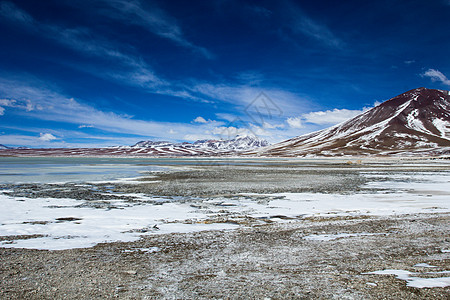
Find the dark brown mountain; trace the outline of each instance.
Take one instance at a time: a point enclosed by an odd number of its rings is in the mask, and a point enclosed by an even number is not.
[[[326,156],[347,155],[366,155],[421,154],[425,155],[450,153],[450,92],[441,90],[418,88],[399,95],[347,121],[324,130],[301,136],[261,149],[253,154],[268,156],[295,156],[316,155]]]

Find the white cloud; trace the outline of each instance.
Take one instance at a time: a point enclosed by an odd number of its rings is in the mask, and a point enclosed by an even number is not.
[[[282,110],[291,113],[299,113],[299,107],[306,109],[305,100],[293,93],[279,89],[261,86],[263,80],[260,74],[249,72],[238,80],[245,81],[245,84],[227,83],[214,83],[191,80],[183,82],[172,82],[156,74],[143,58],[128,54],[123,45],[108,40],[98,35],[86,28],[69,28],[39,21],[12,3],[6,2],[0,2],[0,16],[13,22],[40,36],[54,41],[87,56],[99,58],[108,62],[110,66],[103,70],[81,63],[67,64],[74,68],[104,79],[131,86],[140,88],[147,92],[210,103],[219,101],[233,104],[237,106],[247,106],[262,91],[266,92]],[[173,19],[149,2],[114,0],[108,1],[98,0],[110,8],[105,10],[112,13],[111,17],[135,21],[149,30],[173,40],[187,47],[199,48],[185,40],[181,30]],[[36,102],[33,106],[28,106],[29,110],[42,109]],[[117,11],[121,9],[125,12],[122,15]],[[69,2],[73,5],[83,5],[75,3]]]
[[[199,94],[199,97],[208,98],[234,105],[243,112],[247,107],[254,118],[261,123],[281,116],[286,113],[292,114],[297,113],[297,114],[305,112],[310,105],[308,101],[294,93],[276,88],[241,84],[218,84],[198,82],[186,87],[194,94]],[[216,116],[229,121],[232,121],[236,118],[232,115],[223,113],[216,114]],[[257,99],[264,98],[268,97],[267,102],[268,107],[263,107],[262,103]],[[250,105],[258,106],[258,114],[253,108],[257,107],[248,107]],[[261,92],[264,92],[263,97]]]
[[[47,142],[58,139],[53,135],[50,133],[40,133],[39,139],[42,141]]]
[[[94,128],[94,126],[92,125],[88,125],[82,124],[84,125],[80,125],[77,127],[81,129],[84,128]]]
[[[286,120],[286,121],[291,128],[301,128],[303,127],[302,120],[300,118],[296,117],[291,117]]]
[[[250,124],[251,129],[250,133],[246,133],[249,135],[253,135],[257,137],[263,137],[273,135],[267,129],[267,128],[262,127],[252,124]]]
[[[0,106],[5,106],[10,107],[15,105],[16,101],[11,99],[0,99]]]
[[[359,110],[337,109],[332,110],[312,112],[307,114],[302,115],[305,121],[305,122],[322,125],[329,124],[337,124],[352,118],[364,112],[364,110]]]
[[[4,108],[0,106],[0,116],[4,115],[4,113],[5,109]]]
[[[422,76],[427,77],[428,77],[433,81],[437,81],[449,86],[450,86],[450,81],[443,73],[438,70],[432,69],[428,69],[427,71],[422,74]]]
[[[199,116],[193,120],[193,122],[198,123],[208,123],[208,121],[206,121],[203,117]]]
[[[230,122],[228,126],[225,121],[212,121],[202,117],[196,121],[207,121],[205,122],[178,123],[174,122],[159,122],[148,120],[140,120],[130,116],[120,115],[113,112],[99,110],[80,100],[70,98],[61,93],[58,89],[36,79],[24,78],[18,78],[14,80],[5,79],[0,77],[0,107],[5,104],[10,105],[20,105],[24,115],[29,100],[34,109],[26,113],[27,117],[42,120],[73,124],[77,127],[84,128],[93,126],[102,132],[103,137],[84,136],[84,129],[63,134],[59,130],[56,134],[50,129],[36,129],[35,134],[50,132],[54,137],[64,136],[64,140],[68,141],[72,138],[85,141],[86,145],[108,145],[124,143],[130,145],[141,139],[168,140],[186,140],[231,138],[239,134],[256,135],[267,139],[272,142],[276,142],[323,128],[322,124],[329,124],[319,120],[315,123],[305,123],[306,119],[303,117],[309,115],[309,121],[313,122],[312,113],[306,115],[304,110],[308,108],[308,102],[291,93],[280,90],[270,89],[265,93],[285,112],[289,112],[288,116],[271,119],[265,116],[262,123],[257,126],[246,120],[240,119],[238,115],[216,114],[224,119],[228,118]],[[261,91],[255,87],[241,86],[211,85],[210,95],[220,95],[217,99],[235,104],[236,109],[242,108],[241,113],[244,117],[244,109]],[[67,146],[60,140],[52,140],[52,146]],[[232,91],[238,91],[238,95],[233,95]],[[43,139],[35,139],[42,142],[45,147]],[[285,119],[292,115],[289,122]],[[219,86],[219,90],[214,89]]]
[[[5,110],[4,107],[16,108],[24,110],[28,112],[35,110],[35,108],[40,109],[42,108],[40,106],[36,106],[29,100],[25,100],[5,99],[0,99],[0,105],[2,112],[1,116],[2,115],[3,115]]]
[[[373,105],[373,107],[375,107],[383,103],[384,102],[376,101],[375,101]],[[365,108],[365,110],[369,109],[371,108]]]
[[[33,99],[34,106],[39,106],[43,109],[36,109],[27,113],[27,117],[40,120],[61,122],[83,127],[80,123],[95,126],[95,128],[109,134],[120,135],[134,135],[138,138],[167,139],[167,134],[168,128],[173,130],[172,140],[181,140],[186,134],[202,134],[206,131],[218,126],[223,125],[223,122],[213,121],[207,121],[207,123],[198,123],[194,124],[171,122],[160,122],[144,120],[139,120],[129,116],[116,114],[114,112],[102,111],[78,100],[67,97],[53,89],[45,88],[46,84],[39,81],[33,81],[27,78],[22,78],[19,80],[9,80],[0,77],[0,97],[4,97],[0,103],[5,104],[16,103],[26,103],[28,99]],[[23,110],[26,110],[26,106],[22,106]],[[6,100],[9,98],[18,100]]]

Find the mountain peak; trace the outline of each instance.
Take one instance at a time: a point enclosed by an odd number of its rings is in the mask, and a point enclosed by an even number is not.
[[[446,147],[450,148],[450,92],[422,87],[404,93],[386,101],[379,105],[347,121],[324,130],[291,139],[271,146],[261,151],[260,155],[301,156],[309,154],[330,156],[339,155],[361,155],[401,153],[423,151],[439,151]]]

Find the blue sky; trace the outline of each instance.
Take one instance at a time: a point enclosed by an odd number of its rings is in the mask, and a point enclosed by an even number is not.
[[[90,147],[120,145],[131,145],[141,140],[193,141],[199,139],[226,138],[235,134],[253,134],[273,142],[279,141],[334,125],[396,95],[417,87],[450,89],[450,1],[395,1],[236,1],[232,0],[202,1],[89,0],[0,1],[0,144],[11,146],[52,147]]]

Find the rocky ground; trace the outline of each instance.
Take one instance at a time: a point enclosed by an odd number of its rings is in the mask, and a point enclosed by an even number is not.
[[[450,271],[450,213],[435,213],[378,217],[373,216],[309,217],[291,220],[286,223],[247,223],[235,230],[144,236],[137,242],[100,244],[92,248],[55,251],[0,248],[0,299],[97,299],[102,298],[141,299],[450,299],[450,287],[419,288],[407,286],[407,282],[392,275],[364,274],[378,270],[393,269],[413,272],[415,277],[430,278],[449,276],[444,271]],[[297,192],[350,193],[360,190],[368,179],[360,173],[368,168],[375,172],[416,172],[409,167],[388,165],[360,166],[345,164],[334,165],[293,167],[289,165],[265,166],[225,166],[191,167],[184,170],[156,173],[143,184],[135,185],[118,184],[4,185],[10,195],[24,197],[69,197],[97,204],[109,194],[127,201],[134,201],[130,193],[175,197],[232,197],[241,192],[272,193],[286,191]],[[434,166],[429,172],[440,172],[448,170],[446,166]],[[424,262],[434,267],[415,266]],[[30,238],[33,236],[21,236],[13,238]],[[10,236],[0,240],[12,240]]]
[[[419,273],[420,277],[434,277],[443,275],[425,274],[430,270],[434,272],[450,270],[450,255],[445,250],[450,249],[450,216],[446,214],[434,215],[411,215],[383,218],[366,218],[342,219],[312,218],[289,224],[273,224],[228,231],[214,231],[186,234],[173,234],[146,237],[134,243],[117,243],[101,244],[91,248],[60,251],[51,251],[16,249],[0,249],[0,299],[82,299],[105,298],[140,299],[381,299],[449,299],[450,288],[415,288],[406,286],[406,281],[397,279],[391,275],[368,275],[363,273],[387,269],[400,269]],[[338,233],[380,233],[376,235],[347,236],[327,241],[304,239],[312,235]],[[427,263],[437,268],[413,267],[419,263]]]

